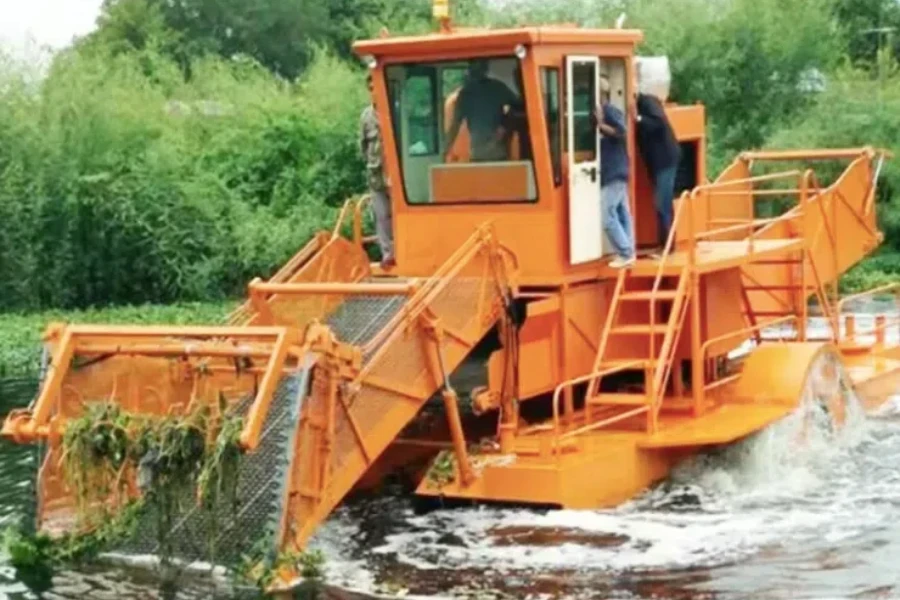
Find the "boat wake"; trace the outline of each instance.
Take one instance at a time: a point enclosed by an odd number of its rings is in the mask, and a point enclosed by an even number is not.
[[[667,480],[617,509],[593,511],[478,508],[435,511],[421,516],[395,498],[378,508],[368,507],[363,521],[352,504],[330,521],[316,541],[332,557],[329,581],[370,592],[405,592],[433,597],[596,597],[626,597],[689,598],[705,590],[717,592],[715,597],[748,597],[771,583],[770,597],[828,598],[865,592],[874,579],[863,563],[841,583],[845,591],[831,589],[823,596],[797,596],[815,590],[823,569],[833,571],[858,562],[849,552],[879,552],[893,544],[892,557],[900,557],[897,531],[887,532],[900,502],[900,437],[890,411],[881,419],[867,419],[849,387],[839,385],[843,374],[820,364],[814,368],[799,408],[786,418],[737,444],[701,454],[679,466]],[[835,427],[822,399],[840,393],[846,407],[843,426]],[[383,524],[376,540],[364,532],[373,518]],[[809,582],[796,573],[811,572]],[[767,573],[765,583],[752,574]],[[900,581],[887,581],[889,589]]]

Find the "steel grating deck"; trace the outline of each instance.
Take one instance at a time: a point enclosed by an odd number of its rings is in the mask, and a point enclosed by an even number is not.
[[[332,329],[340,341],[357,346],[364,346],[376,336],[400,311],[408,299],[406,295],[354,295],[345,300],[328,318],[326,322]]]

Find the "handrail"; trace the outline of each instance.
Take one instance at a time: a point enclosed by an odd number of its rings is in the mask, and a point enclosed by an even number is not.
[[[893,283],[885,284],[866,291],[847,296],[840,300],[837,305],[837,311],[839,315],[843,312],[843,308],[846,303],[868,297],[891,290],[900,288],[900,282],[895,282]]]
[[[748,195],[753,196],[784,196],[797,194],[802,191],[797,188],[777,188],[773,189],[757,189],[732,191],[724,190],[707,190],[711,196],[744,196]]]
[[[680,221],[684,206],[690,204],[692,215],[694,209],[692,197],[685,192],[683,192],[672,222],[665,246],[662,251],[658,262],[657,271],[655,275],[650,297],[649,307],[650,315],[650,325],[649,348],[650,360],[653,360],[655,352],[655,337],[653,330],[655,326],[656,304],[657,294],[659,290],[664,272],[664,266],[672,251],[676,235],[677,227]],[[693,267],[692,262],[693,253],[691,250],[689,261]],[[693,246],[695,239],[693,238],[689,240],[689,245]]]
[[[576,385],[597,379],[601,379],[608,375],[630,369],[646,364],[646,360],[636,360],[624,363],[565,381],[555,387],[552,401],[554,434],[557,440],[560,436],[559,399],[563,389],[571,388]]]
[[[362,212],[364,207],[371,202],[371,194],[365,194],[359,198],[355,206],[354,212],[353,229],[353,240],[357,245],[361,245],[365,242],[362,233]]]
[[[354,217],[359,214],[358,206],[368,200],[369,194],[364,195],[350,198],[345,201],[339,213],[332,231],[332,239],[339,237],[347,215],[351,213],[351,208],[353,213]]]
[[[295,294],[326,295],[408,295],[416,289],[416,281],[412,280],[395,283],[391,282],[385,283],[298,283],[271,283],[254,279],[249,286],[251,294],[255,292],[262,294]]]
[[[671,375],[672,360],[677,349],[674,332],[682,326],[687,313],[687,305],[685,300],[690,296],[686,288],[689,282],[690,276],[686,277],[682,275],[679,280],[679,284],[676,290],[676,298],[672,305],[672,313],[669,317],[675,319],[667,329],[660,348],[659,361],[653,375],[652,390],[654,394],[652,405],[653,409],[652,422],[654,430],[656,421],[661,408],[664,396],[666,379]]]
[[[490,226],[486,223],[481,226],[428,278],[420,284],[401,309],[391,319],[363,348],[363,354],[373,352],[387,340],[397,333],[397,329],[408,319],[421,313],[433,299],[470,260],[487,246],[494,237]],[[373,366],[377,361],[374,355],[369,360],[369,364]],[[359,374],[358,379],[364,376],[364,372]]]
[[[717,235],[751,229],[760,225],[768,225],[784,221],[791,221],[802,217],[802,213],[790,214],[794,211],[789,211],[778,217],[765,218],[761,219],[752,219],[737,225],[733,225],[717,229],[712,229],[695,234],[695,239],[703,239]]]
[[[888,319],[887,315],[881,314],[872,315],[874,323],[871,329],[863,331],[857,331],[856,326],[856,315],[852,313],[846,314],[847,334],[845,338],[842,342],[851,342],[856,345],[863,344],[866,342],[860,342],[858,338],[862,336],[874,336],[874,345],[882,345],[885,343],[884,334],[886,329],[890,327],[900,325],[900,315],[895,315]]]
[[[747,327],[709,339],[701,346],[699,354],[695,359],[701,361],[700,364],[705,366],[706,357],[710,347],[714,344],[729,340],[738,336],[746,336],[761,330],[792,321],[798,321],[797,315],[788,315],[781,318]],[[701,404],[705,398],[705,393],[715,381],[710,384],[704,384],[703,388],[695,392],[701,393]]]
[[[758,151],[746,151],[739,154],[738,158],[744,160],[767,161],[823,160],[844,159],[855,158],[862,155],[876,152],[870,145],[865,147],[836,149],[810,150],[780,150]]]
[[[601,365],[606,352],[610,335],[610,331],[614,323],[624,284],[626,274],[625,270],[621,270],[618,275],[599,342],[595,360],[592,369],[593,371],[597,371]],[[596,393],[596,378],[590,382],[587,392],[589,396]]]
[[[724,187],[733,185],[769,181],[783,179],[796,176],[800,174],[801,170],[790,170],[780,172],[755,176],[744,178],[724,181],[720,182],[716,181],[701,185],[694,188],[696,190],[711,190],[718,187]]]

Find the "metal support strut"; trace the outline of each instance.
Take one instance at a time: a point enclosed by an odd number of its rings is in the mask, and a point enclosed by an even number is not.
[[[441,386],[441,392],[445,407],[448,423],[461,481],[464,486],[470,484],[475,478],[468,456],[459,410],[457,393],[450,384],[444,365],[440,342],[442,335],[438,320],[427,312],[422,315],[424,329],[430,337],[426,350],[428,358],[429,366],[436,383]]]

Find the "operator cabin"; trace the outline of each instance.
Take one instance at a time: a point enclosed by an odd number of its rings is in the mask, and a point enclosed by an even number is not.
[[[610,84],[611,102],[628,116],[629,192],[637,246],[655,246],[657,229],[652,188],[636,148],[633,106],[639,66],[650,72],[633,53],[643,34],[633,30],[591,30],[574,27],[540,27],[511,30],[455,30],[418,38],[384,38],[356,43],[354,48],[373,69],[374,88],[385,149],[385,169],[390,181],[397,274],[408,276],[429,276],[484,222],[492,222],[499,240],[517,256],[522,284],[555,285],[596,276],[613,252],[602,228],[599,137],[591,114],[599,99],[599,81],[604,75]],[[675,195],[703,180],[704,122],[703,106],[667,106],[666,111],[682,150]],[[642,81],[662,84],[645,90],[664,99],[668,92],[668,71],[658,69]]]

